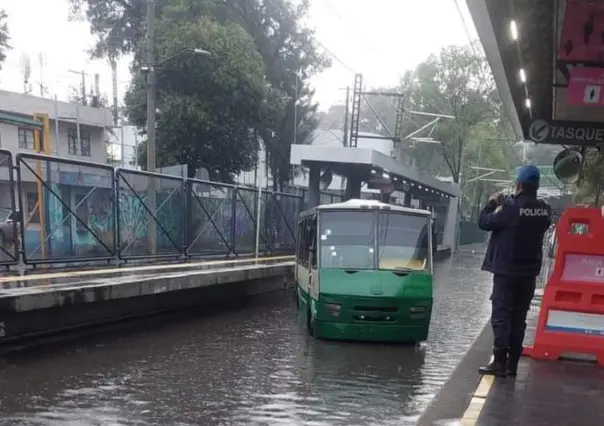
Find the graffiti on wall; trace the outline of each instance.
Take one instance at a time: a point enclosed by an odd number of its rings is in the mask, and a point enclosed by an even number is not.
[[[189,248],[189,254],[222,253],[249,253],[255,251],[256,239],[256,217],[258,213],[258,196],[256,191],[247,189],[224,189],[220,192],[201,192],[189,197],[187,201],[181,188],[157,190],[154,217],[148,211],[146,191],[135,192],[121,188],[117,199],[112,188],[89,187],[77,185],[52,184],[51,191],[45,191],[46,209],[43,220],[46,231],[41,230],[41,224],[30,224],[25,230],[25,249],[29,259],[78,257],[83,258],[109,257],[113,255],[114,241],[123,256],[143,256],[151,254],[149,242],[149,224],[155,223],[157,254],[180,254],[183,244]],[[296,197],[278,201],[269,194],[264,193],[260,201],[260,251],[294,247],[295,241],[289,229],[293,229],[300,205]],[[186,217],[188,223],[186,235],[183,231],[184,205],[189,207]],[[292,215],[288,220],[283,215]],[[119,231],[116,235],[116,220]]]

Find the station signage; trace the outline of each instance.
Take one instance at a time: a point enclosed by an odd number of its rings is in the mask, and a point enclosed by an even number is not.
[[[532,122],[529,129],[529,139],[537,143],[552,144],[565,145],[563,144],[578,145],[592,145],[604,143],[604,123],[586,123],[537,119]]]
[[[567,103],[573,105],[583,105],[602,106],[604,103],[604,79],[604,68],[586,67],[573,67],[570,72],[570,77],[567,92]]]
[[[557,51],[558,59],[563,61],[590,62],[600,62],[604,61],[604,52],[601,41],[601,28],[597,27],[604,21],[604,4],[598,0],[566,0],[559,45]]]

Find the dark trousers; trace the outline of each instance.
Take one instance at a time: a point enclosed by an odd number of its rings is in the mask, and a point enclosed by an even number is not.
[[[494,335],[494,353],[508,353],[513,359],[521,356],[526,327],[526,318],[536,287],[536,277],[516,277],[501,275],[493,275],[493,282],[491,323]]]

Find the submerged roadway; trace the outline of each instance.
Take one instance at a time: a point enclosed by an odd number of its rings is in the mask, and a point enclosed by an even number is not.
[[[435,299],[429,340],[419,347],[327,342],[310,339],[299,319],[291,292],[263,296],[248,304],[204,315],[190,316],[171,321],[151,322],[136,330],[117,334],[113,332],[84,341],[69,343],[25,358],[5,360],[0,366],[0,425],[146,426],[249,425],[412,425],[446,380],[481,330],[489,316],[490,277],[479,269],[482,255],[464,251],[435,266]]]

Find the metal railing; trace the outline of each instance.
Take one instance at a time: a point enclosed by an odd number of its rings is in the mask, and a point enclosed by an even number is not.
[[[7,182],[0,191],[0,207],[2,211],[2,218],[0,218],[0,265],[11,265],[19,263],[19,231],[16,219],[16,207],[13,187],[15,187],[14,177],[12,172],[13,168],[13,163],[12,154],[6,150],[0,150],[0,180]]]
[[[115,263],[133,260],[174,259],[184,260],[197,257],[230,257],[260,254],[293,253],[295,248],[295,222],[303,204],[303,196],[168,175],[117,168],[108,165],[38,154],[17,154],[14,161],[10,151],[0,149],[0,211],[0,265],[8,267],[22,262],[27,265],[104,262]]]

